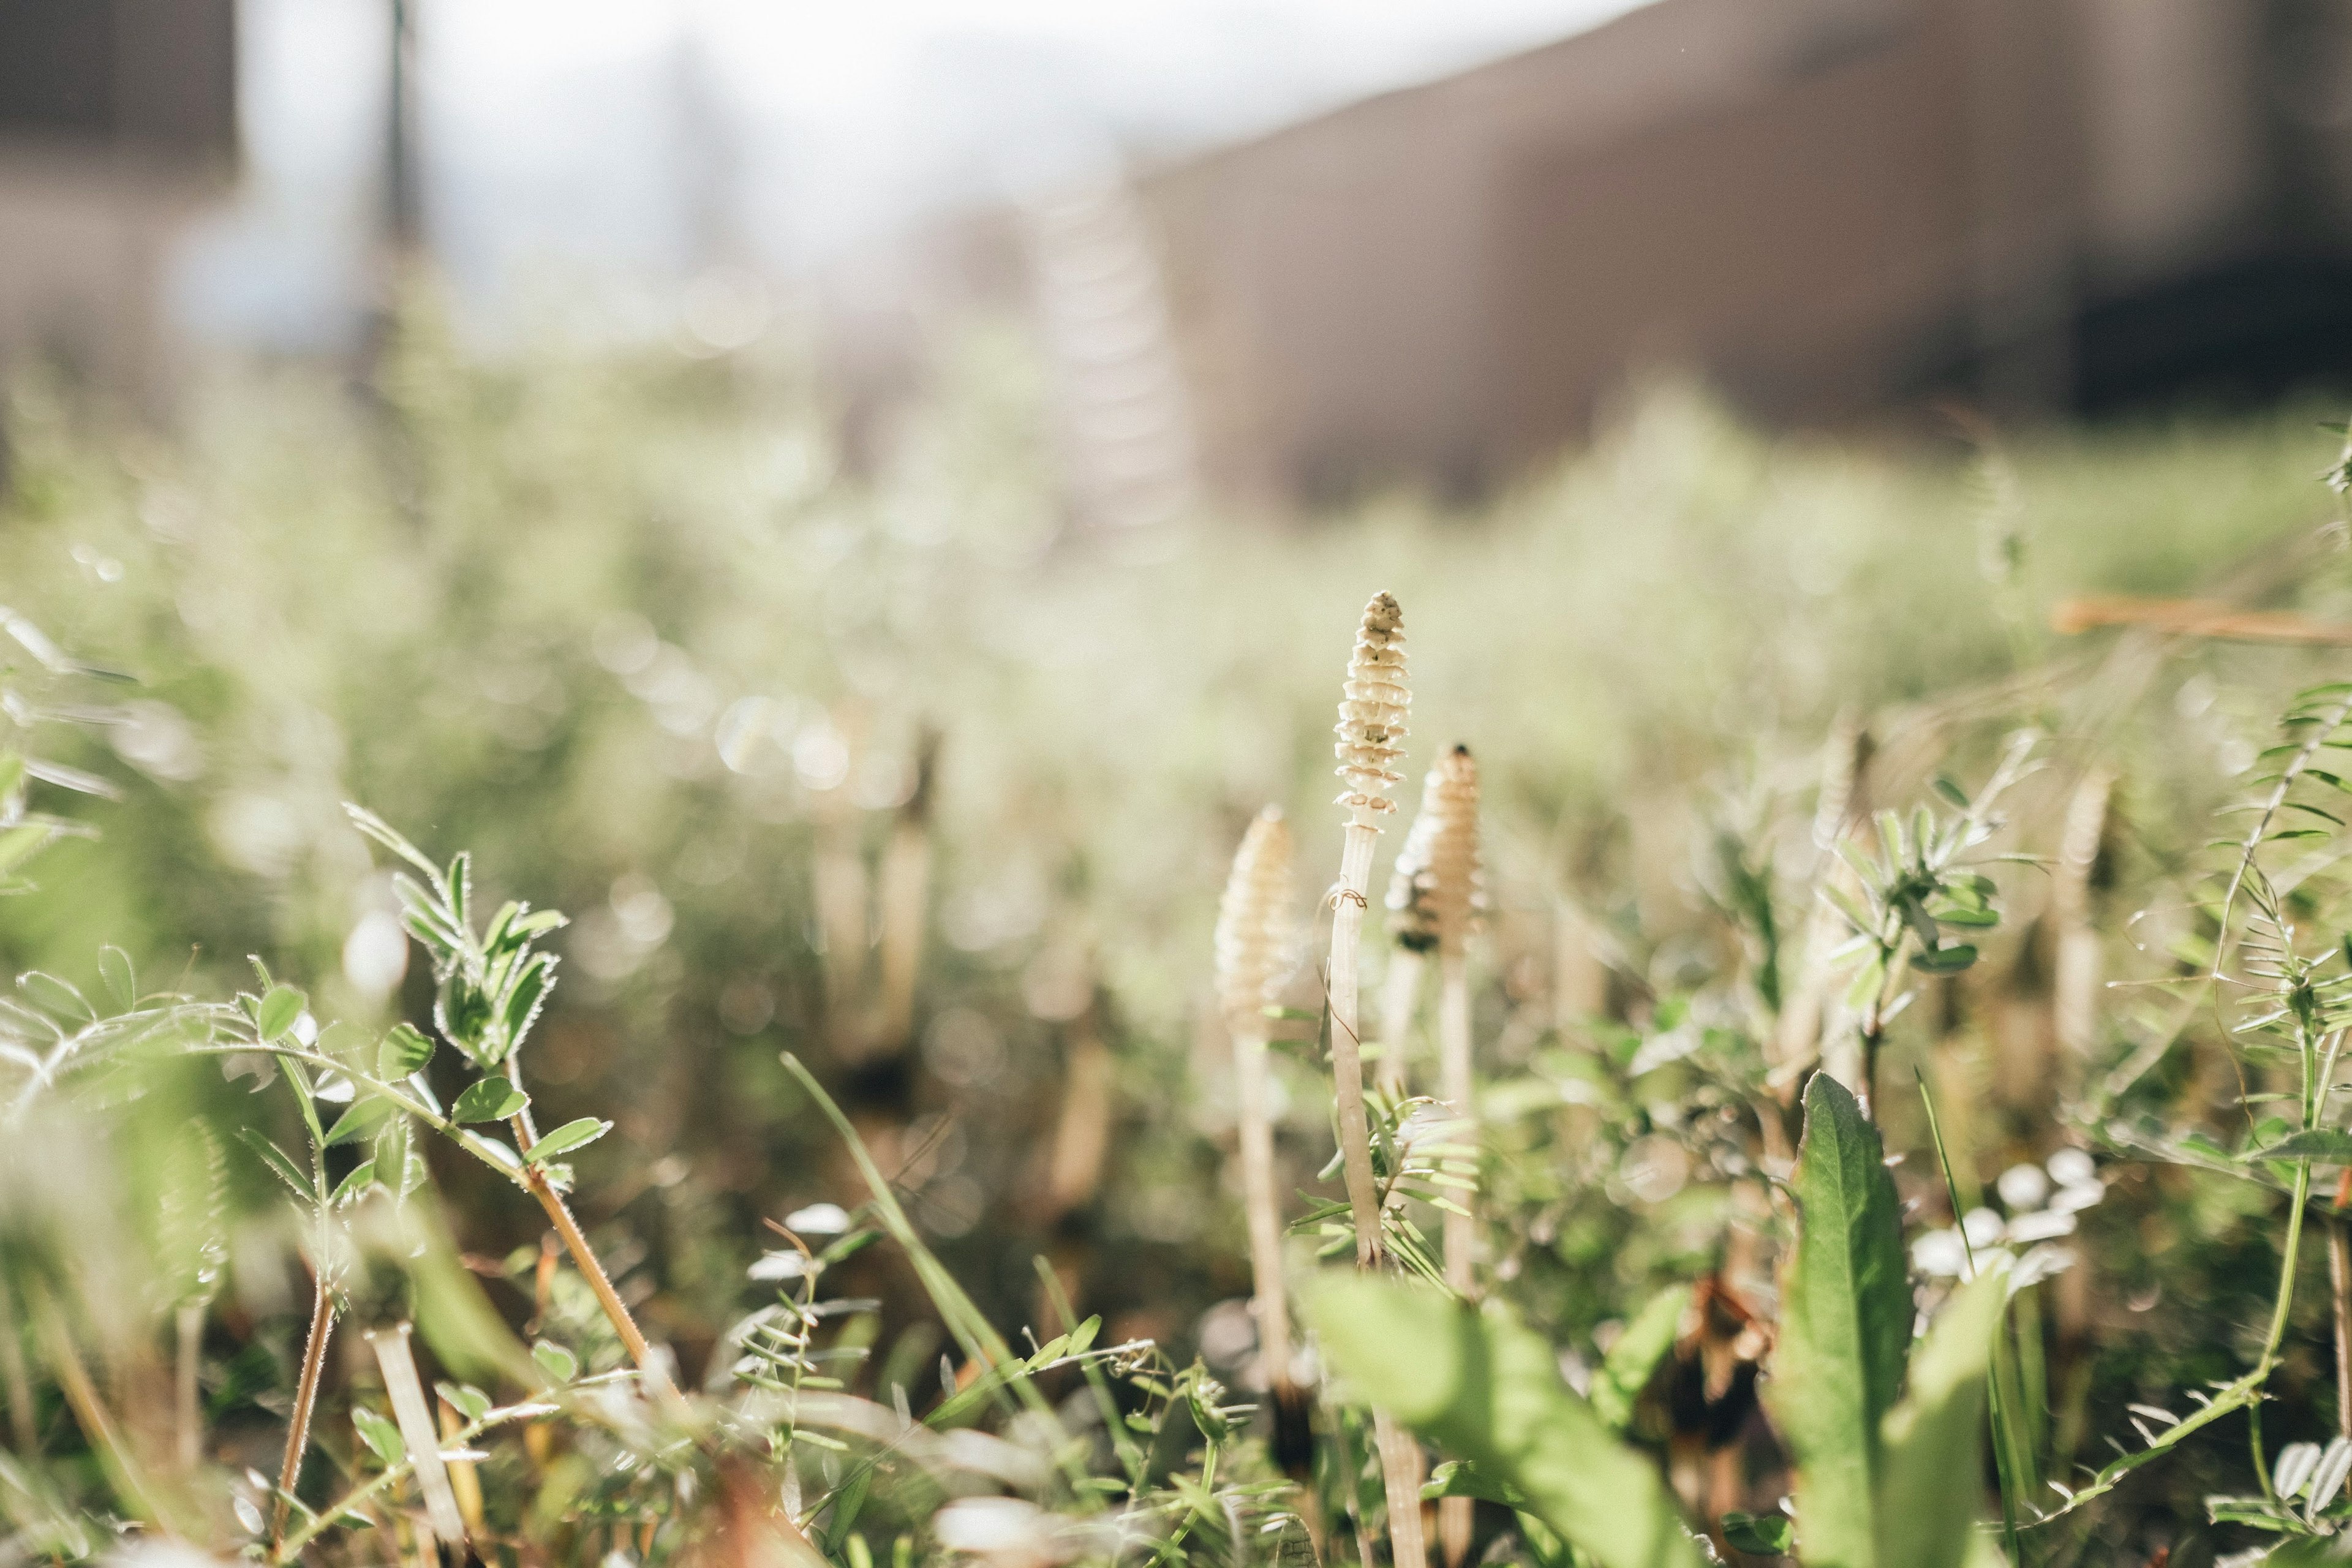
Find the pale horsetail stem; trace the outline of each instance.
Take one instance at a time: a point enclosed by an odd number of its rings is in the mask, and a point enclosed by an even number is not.
[[[1345,786],[1336,801],[1349,812],[1340,879],[1332,894],[1334,911],[1328,976],[1329,1033],[1343,1170],[1355,1229],[1359,1267],[1370,1268],[1382,1258],[1379,1201],[1371,1163],[1360,1045],[1359,1007],[1359,951],[1379,816],[1394,812],[1395,762],[1401,755],[1408,702],[1401,608],[1391,595],[1376,594],[1366,606],[1349,667],[1335,728],[1337,771]]]
[[[1236,854],[1221,904],[1214,938],[1218,1000],[1232,1038],[1236,1075],[1239,1150],[1262,1362],[1270,1392],[1279,1399],[1293,1387],[1293,1354],[1283,1272],[1281,1207],[1275,1177],[1267,1057],[1267,1006],[1284,973],[1295,937],[1292,904],[1295,858],[1292,838],[1278,809],[1270,806],[1251,824]]]
[[[1379,816],[1391,812],[1409,701],[1401,609],[1391,594],[1376,594],[1366,607],[1350,659],[1335,731],[1337,771],[1345,786],[1336,801],[1349,812],[1340,879],[1332,894],[1334,912],[1328,977],[1329,1035],[1342,1165],[1355,1231],[1359,1268],[1372,1268],[1382,1261],[1380,1194],[1375,1184],[1360,1047],[1358,962]],[[1372,1412],[1384,1485],[1393,1563],[1400,1568],[1423,1568],[1427,1552],[1422,1532],[1419,1445],[1381,1410]]]
[[[1478,847],[1478,773],[1468,749],[1458,745],[1443,756],[1428,775],[1415,832],[1427,821],[1426,843],[1412,867],[1418,930],[1439,960],[1440,994],[1438,1019],[1439,1095],[1465,1122],[1473,1117],[1475,1096],[1471,1023],[1466,973],[1466,948],[1482,904]],[[1466,1298],[1475,1293],[1475,1221],[1471,1214],[1448,1210],[1443,1214],[1444,1264],[1447,1284]],[[1438,1504],[1438,1530],[1442,1556],[1448,1568],[1459,1568],[1471,1544],[1474,1504],[1467,1497],[1448,1497]]]

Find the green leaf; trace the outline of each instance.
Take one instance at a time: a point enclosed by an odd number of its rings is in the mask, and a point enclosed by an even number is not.
[[[420,1031],[406,1023],[394,1025],[378,1048],[377,1076],[388,1083],[396,1084],[426,1067],[434,1051],[433,1042]]]
[[[1913,954],[1909,962],[1915,969],[1929,973],[1951,973],[1964,971],[1976,963],[1979,951],[1972,944],[1959,943],[1942,946]]]
[[[1885,1458],[1877,1507],[1878,1563],[1887,1568],[1961,1568],[1981,1505],[1983,1419],[1989,1363],[2007,1295],[2006,1270],[1985,1272],[1958,1290],[1938,1313],[1912,1361],[1907,1397],[1885,1415],[1883,1436]],[[1809,1539],[1807,1563],[1815,1561]]]
[[[2242,1160],[2290,1160],[2311,1159],[2330,1163],[2352,1163],[2352,1132],[2332,1128],[2317,1128],[2297,1131],[2266,1146],[2250,1148],[2238,1157]]]
[[[591,1117],[575,1120],[557,1127],[534,1142],[525,1156],[527,1164],[536,1165],[550,1158],[592,1142],[611,1130],[613,1122]]]
[[[355,1166],[336,1186],[330,1199],[331,1205],[339,1207],[357,1200],[373,1182],[375,1168],[374,1161],[371,1160]]]
[[[499,1121],[518,1114],[530,1104],[530,1097],[508,1079],[498,1077],[485,1077],[468,1087],[458,1096],[451,1112],[452,1119],[462,1123]]]
[[[1530,1507],[1528,1500],[1516,1489],[1465,1461],[1448,1460],[1436,1465],[1422,1490],[1425,1500],[1447,1497],[1471,1497],[1521,1510]]]
[[[530,1352],[534,1362],[557,1384],[569,1383],[578,1373],[578,1360],[571,1351],[551,1342],[541,1339],[532,1345]]]
[[[293,1028],[307,1006],[307,999],[302,992],[291,986],[278,985],[271,988],[259,1003],[256,1015],[257,1032],[264,1042],[277,1041]]]
[[[1914,1318],[1895,1190],[1885,1168],[1880,1135],[1843,1085],[1826,1072],[1815,1072],[1805,1091],[1806,1121],[1790,1186],[1800,1208],[1800,1233],[1788,1278],[1774,1370],[1766,1390],[1771,1411],[1798,1460],[1797,1512],[1808,1568],[1864,1568],[1874,1556],[1874,1503],[1882,1466],[1881,1426],[1900,1384]]]
[[[1307,1313],[1331,1363],[1372,1403],[1494,1480],[1524,1495],[1528,1510],[1540,1517],[1602,1568],[1699,1568],[1706,1559],[1686,1531],[1670,1495],[1651,1459],[1617,1440],[1561,1380],[1553,1350],[1541,1337],[1498,1312],[1488,1316],[1436,1292],[1386,1280],[1343,1275],[1323,1279],[1306,1296]]]
[[[387,1466],[397,1464],[406,1457],[405,1445],[394,1423],[363,1407],[356,1407],[351,1412],[353,1426],[362,1441]]]
[[[462,1415],[467,1424],[479,1421],[492,1407],[492,1402],[488,1394],[480,1389],[468,1384],[442,1382],[436,1384],[439,1396]]]
[[[1786,1556],[1793,1551],[1794,1529],[1792,1521],[1783,1514],[1754,1515],[1732,1510],[1722,1515],[1721,1522],[1726,1542],[1740,1552],[1767,1556]]]
[[[326,1131],[322,1142],[322,1147],[334,1147],[354,1142],[373,1132],[394,1109],[391,1101],[373,1096],[359,1100],[345,1110]]]
[[[299,1164],[272,1141],[256,1129],[244,1128],[237,1131],[237,1137],[257,1153],[269,1168],[305,1203],[314,1205],[319,1202],[318,1194],[309,1175],[302,1171]]]
[[[1613,1431],[1622,1433],[1631,1423],[1635,1404],[1662,1360],[1672,1348],[1691,1293],[1688,1286],[1675,1286],[1660,1292],[1650,1300],[1612,1342],[1590,1389],[1592,1410]]]

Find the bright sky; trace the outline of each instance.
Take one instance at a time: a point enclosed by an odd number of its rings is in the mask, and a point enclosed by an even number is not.
[[[550,265],[658,279],[687,265],[698,213],[721,206],[760,259],[779,268],[801,266],[946,207],[1002,197],[1119,156],[1164,154],[1244,135],[1339,103],[1560,37],[1630,7],[1623,0],[409,0],[417,18],[428,220],[439,255],[474,306],[486,310]],[[379,156],[386,0],[246,0],[241,7],[247,179],[243,201],[194,247],[180,294],[190,319],[214,335],[294,346],[333,335],[350,317]]]

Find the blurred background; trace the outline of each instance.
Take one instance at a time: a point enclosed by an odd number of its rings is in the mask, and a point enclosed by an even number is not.
[[[1503,1188],[1544,1316],[1579,1334],[1718,1258],[1727,1186],[1687,1163],[1654,1176],[1678,1057],[1638,1052],[1744,962],[1719,898],[1726,865],[1757,868],[1802,925],[1823,737],[1878,736],[1874,805],[1980,764],[2011,726],[2042,725],[2063,768],[2021,794],[2019,835],[2054,841],[2073,782],[2096,759],[2119,778],[2095,897],[2116,973],[2164,960],[2124,933],[2137,910],[2184,900],[2196,848],[2290,689],[2331,668],[2310,650],[2053,638],[2051,605],[2084,593],[2193,594],[2334,618],[2352,614],[2327,468],[2352,381],[2352,11],[2331,0],[917,0],[845,7],[721,0],[0,0],[0,603],[134,687],[10,710],[26,747],[102,781],[114,800],[36,792],[96,830],[42,857],[39,894],[0,901],[0,962],[87,981],[114,942],[152,983],[221,994],[257,952],[354,1031],[429,1016],[432,986],[340,801],[362,801],[439,856],[470,847],[488,893],[568,910],[562,986],[527,1068],[548,1121],[602,1112],[620,1127],[580,1160],[583,1216],[691,1376],[747,1302],[761,1217],[855,1194],[850,1171],[777,1061],[790,1048],[833,1083],[969,1287],[1006,1321],[1040,1321],[1032,1256],[1047,1253],[1084,1310],[1237,1367],[1249,1342],[1224,1041],[1210,1000],[1209,922],[1242,826],[1271,800],[1299,826],[1302,916],[1338,859],[1327,732],[1356,616],[1373,589],[1402,598],[1417,688],[1410,775],[1458,740],[1484,761],[1492,918],[1477,963],[1479,1049],[1548,1132]],[[2095,1243],[2114,1271],[2076,1316],[2075,1413],[2211,1372],[2208,1321],[2259,1278],[2242,1205],[2150,1182]],[[2049,893],[2020,878],[2002,940],[1938,1005],[1932,1048],[1979,1103],[1986,1169],[2054,1148],[2056,1089],[2146,1044],[2121,1005],[2061,1041],[2051,1011]],[[436,1152],[458,1239],[513,1318],[528,1314],[536,1220]],[[1307,1186],[1329,1148],[1317,1067],[1286,1062],[1287,1173]],[[283,1262],[236,1253],[252,1320],[299,1330]],[[232,1125],[281,1108],[198,1073],[169,1102]],[[2212,1267],[2148,1295],[2149,1216]],[[915,1293],[879,1255],[861,1261],[900,1329]],[[275,1225],[263,1174],[238,1168],[244,1226]]]

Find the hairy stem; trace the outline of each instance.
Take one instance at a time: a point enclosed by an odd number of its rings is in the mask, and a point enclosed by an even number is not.
[[[649,1373],[656,1372],[649,1344],[586,1239],[564,1201],[541,1166],[528,1163],[529,1152],[537,1140],[527,1125],[524,1115],[517,1115],[512,1123],[520,1147],[526,1157],[523,1177],[568,1250],[576,1268],[588,1281],[606,1316],[637,1367]]]
[[[314,1303],[282,1461],[272,1525],[273,1554],[283,1548],[290,1504],[307,1446],[310,1423],[321,1377],[326,1348],[333,1328],[333,1300],[323,1269],[316,1277]]]

